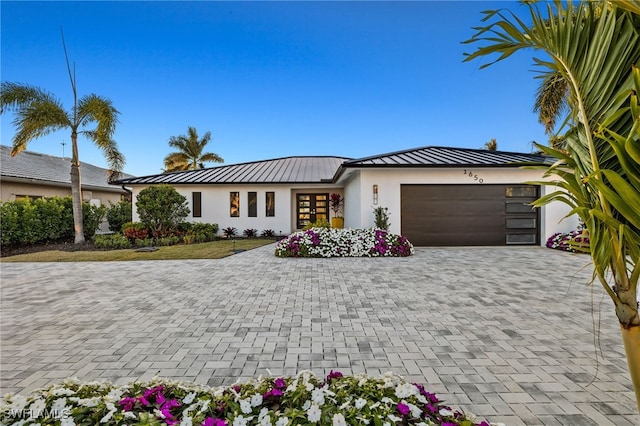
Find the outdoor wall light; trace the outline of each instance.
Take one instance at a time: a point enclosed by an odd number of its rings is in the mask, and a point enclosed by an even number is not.
[[[378,204],[378,186],[379,185],[375,184],[373,186],[373,204],[376,205]]]

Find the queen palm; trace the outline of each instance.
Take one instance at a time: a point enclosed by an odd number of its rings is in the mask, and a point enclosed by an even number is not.
[[[164,162],[166,172],[189,170],[195,170],[199,168],[204,168],[204,163],[209,162],[217,162],[221,163],[225,161],[217,154],[208,152],[203,153],[204,148],[211,141],[211,132],[206,132],[200,140],[196,128],[189,126],[187,135],[172,136],[169,141],[169,145],[179,151],[173,152],[165,157]]]
[[[92,94],[77,99],[73,78],[72,85],[74,97],[74,104],[71,110],[65,110],[61,102],[50,93],[40,88],[29,85],[2,81],[0,88],[0,113],[10,110],[15,111],[15,118],[13,123],[17,131],[13,139],[11,155],[14,156],[25,150],[31,141],[61,129],[68,129],[71,133],[71,184],[75,240],[76,245],[85,242],[83,223],[80,166],[78,150],[78,136],[83,135],[100,148],[104,154],[113,173],[121,171],[125,161],[112,137],[114,133],[119,113],[113,106],[109,99]],[[94,123],[95,127],[87,128]]]
[[[562,135],[563,149],[536,144],[539,150],[557,159],[556,163],[546,169],[545,176],[556,178],[552,183],[563,189],[542,197],[535,204],[541,206],[553,201],[561,201],[570,206],[572,214],[577,214],[586,226],[590,239],[590,251],[594,268],[594,280],[598,280],[611,299],[619,322],[637,402],[640,409],[640,317],[638,311],[637,286],[640,275],[640,126],[640,108],[637,95],[640,91],[640,71],[631,65],[640,60],[640,5],[630,0],[567,2],[559,0],[547,3],[543,13],[536,2],[526,2],[530,15],[530,25],[509,12],[488,11],[483,21],[492,21],[477,32],[467,43],[484,43],[473,53],[467,55],[465,61],[495,54],[499,55],[495,60],[482,66],[486,67],[520,50],[533,49],[541,52],[546,56],[533,59],[542,72],[543,83],[552,94],[551,108],[544,113],[544,124],[553,127],[566,101],[567,115],[564,121],[568,130]]]

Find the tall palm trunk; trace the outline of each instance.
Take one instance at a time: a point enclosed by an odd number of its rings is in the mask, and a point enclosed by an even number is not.
[[[83,224],[82,197],[80,169],[80,165],[77,144],[77,133],[74,129],[71,134],[72,148],[71,175],[72,207],[74,222],[74,231],[75,235],[74,242],[76,244],[81,244],[85,243]]]

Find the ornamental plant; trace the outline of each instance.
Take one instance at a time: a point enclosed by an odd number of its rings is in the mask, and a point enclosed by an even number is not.
[[[279,257],[390,257],[409,256],[414,253],[414,247],[405,237],[379,229],[359,229],[313,228],[308,230],[295,232],[276,244],[275,254]]]
[[[567,233],[555,233],[546,241],[546,247],[559,250],[572,252],[589,253],[589,239],[588,232],[584,230],[575,230]]]
[[[63,426],[86,425],[133,425],[237,426],[258,425],[262,426],[321,425],[339,426],[368,424],[382,426],[401,425],[435,426],[491,426],[488,422],[448,406],[419,384],[408,383],[399,376],[389,374],[376,378],[364,375],[348,376],[332,371],[322,380],[306,370],[293,377],[267,377],[226,387],[213,387],[156,379],[146,383],[133,383],[119,387],[108,382],[81,383],[73,378],[26,396],[9,394],[0,401],[0,423],[6,425],[39,424],[59,424]]]

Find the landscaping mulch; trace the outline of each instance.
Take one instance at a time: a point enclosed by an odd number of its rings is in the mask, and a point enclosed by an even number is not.
[[[8,257],[22,254],[35,253],[45,251],[54,250],[71,252],[80,251],[100,251],[105,249],[96,248],[92,242],[86,242],[83,244],[74,244],[73,239],[68,239],[30,245],[6,246],[2,246],[0,249],[0,257]]]

